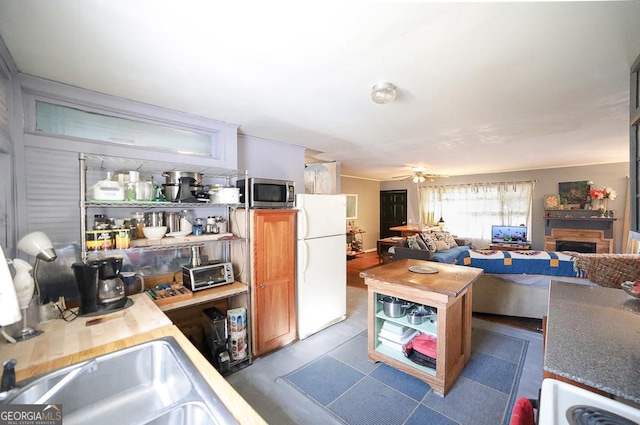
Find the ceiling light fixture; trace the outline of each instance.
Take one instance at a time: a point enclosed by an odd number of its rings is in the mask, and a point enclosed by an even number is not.
[[[426,178],[422,175],[415,175],[413,178],[413,182],[416,183],[422,183],[426,181]]]
[[[386,104],[390,103],[395,99],[396,95],[396,91],[397,87],[391,83],[380,83],[373,86],[372,90],[371,97],[374,102],[378,104]]]

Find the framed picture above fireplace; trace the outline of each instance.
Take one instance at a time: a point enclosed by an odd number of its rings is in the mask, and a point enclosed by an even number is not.
[[[578,181],[574,182],[559,182],[559,194],[561,205],[580,205],[581,209],[588,203],[589,187],[588,181]]]

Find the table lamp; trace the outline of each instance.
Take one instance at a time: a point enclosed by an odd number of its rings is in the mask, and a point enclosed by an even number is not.
[[[29,274],[31,267],[28,263],[20,259],[13,260],[13,264],[16,269],[16,276],[13,278],[14,288],[20,308],[22,312],[23,326],[13,337],[18,341],[25,340],[37,336],[43,332],[28,325],[28,310],[31,304],[33,298],[37,297],[36,310],[36,315],[39,311],[39,306],[40,290],[37,278],[38,263],[42,260],[49,262],[54,261],[57,257],[52,243],[45,233],[38,231],[28,234],[21,239],[17,245],[17,249],[31,256],[36,257],[36,261],[34,266],[32,275]]]
[[[33,271],[33,275],[35,286],[35,294],[39,296],[40,292],[37,277],[37,272],[40,260],[48,262],[54,261],[57,257],[52,243],[45,233],[40,231],[36,231],[28,234],[19,241],[17,245],[17,249],[31,256],[36,257],[36,260]]]

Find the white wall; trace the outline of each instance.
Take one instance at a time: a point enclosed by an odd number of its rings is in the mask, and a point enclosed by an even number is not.
[[[358,195],[357,218],[354,224],[366,232],[363,236],[364,248],[367,251],[371,251],[376,250],[377,243],[380,233],[380,208],[379,204],[380,194],[380,181],[341,176],[341,193]]]
[[[616,200],[609,202],[609,208],[615,210],[615,215],[618,220],[614,224],[614,252],[621,252],[626,243],[626,235],[622,235],[624,220],[624,212],[627,200],[627,189],[629,170],[629,162],[608,164],[522,171],[518,172],[499,173],[476,175],[458,176],[440,179],[432,184],[438,185],[509,181],[515,181],[536,180],[533,197],[532,214],[532,228],[529,233],[532,241],[532,248],[542,250],[544,245],[544,195],[559,194],[558,183],[562,182],[585,181],[593,181],[596,187],[601,188],[606,186],[614,188],[619,194]],[[407,189],[408,195],[408,219],[418,223],[418,210],[416,185],[410,181],[389,181],[381,182],[379,190]],[[456,229],[450,229],[454,234]]]
[[[238,168],[241,170],[248,170],[250,177],[280,179],[294,181],[296,186],[296,193],[304,193],[305,148],[266,139],[250,136],[242,135],[238,135]]]

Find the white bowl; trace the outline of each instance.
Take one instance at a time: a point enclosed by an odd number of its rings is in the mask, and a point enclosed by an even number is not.
[[[144,227],[142,228],[144,236],[148,239],[151,240],[158,240],[162,239],[165,235],[167,230],[167,226],[150,226],[148,227]]]

